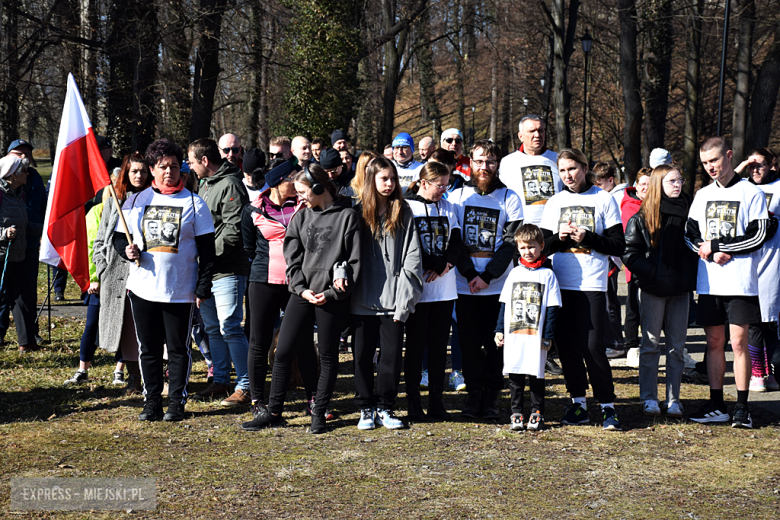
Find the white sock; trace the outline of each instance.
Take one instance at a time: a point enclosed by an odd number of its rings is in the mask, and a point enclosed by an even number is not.
[[[587,405],[586,398],[584,397],[575,397],[577,398],[572,398],[572,402],[576,404],[580,404],[583,409],[587,411]]]
[[[614,403],[601,403],[601,407],[602,411],[606,409],[607,408],[613,408],[614,410]]]

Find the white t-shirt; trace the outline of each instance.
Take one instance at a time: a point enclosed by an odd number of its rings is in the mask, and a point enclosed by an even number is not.
[[[503,232],[506,222],[523,221],[523,207],[520,198],[516,193],[505,187],[500,188],[487,195],[479,195],[473,186],[465,186],[452,192],[447,200],[455,206],[458,220],[463,231],[463,240],[476,270],[482,274],[495,253],[503,243]],[[487,288],[481,291],[476,295],[499,295],[505,279],[512,267],[511,262],[503,275],[492,280]],[[468,286],[468,282],[462,274],[457,272],[457,294],[471,294]]]
[[[130,196],[123,206],[123,212],[134,243],[141,249],[140,268],[135,263],[131,263],[126,287],[136,295],[148,301],[175,303],[189,303],[195,301],[194,291],[197,283],[198,269],[198,255],[194,237],[215,232],[210,212],[204,200],[186,189],[172,195],[163,195],[156,192],[150,187],[136,195]],[[124,232],[119,221],[116,230]]]
[[[442,256],[448,245],[453,230],[461,227],[456,216],[455,209],[450,202],[444,199],[434,204],[426,204],[418,200],[407,200],[413,214],[423,250],[428,254]],[[423,294],[418,303],[456,300],[457,296],[455,269],[451,269],[444,275],[431,282],[425,282]]]
[[[520,197],[523,205],[524,217],[524,223],[540,224],[546,202],[555,194],[563,191],[563,185],[560,179],[557,164],[557,153],[547,149],[542,155],[535,156],[527,154],[518,150],[506,156],[501,162],[499,169],[500,180]]]
[[[413,159],[406,168],[402,167],[395,161],[394,161],[398,175],[399,184],[401,187],[402,193],[406,191],[410,184],[419,178],[419,171],[425,165]]]
[[[242,178],[242,182],[248,194],[250,204],[251,203],[258,199],[263,190],[258,190],[250,187],[246,179],[247,178]]]
[[[545,366],[548,351],[541,350],[547,308],[551,306],[561,306],[561,295],[555,274],[549,268],[529,269],[521,264],[510,272],[504,284],[499,300],[506,305],[504,315],[504,374],[527,374],[541,378],[545,378]]]
[[[760,256],[757,269],[759,280],[759,298],[763,322],[777,322],[780,308],[780,232],[777,232],[773,238],[765,242],[759,252]],[[780,178],[772,183],[758,186],[765,194],[767,209],[777,217],[780,216]]]
[[[763,191],[746,180],[742,179],[730,187],[724,189],[714,182],[698,191],[689,210],[689,219],[697,220],[702,239],[706,241],[727,235],[732,237],[744,235],[751,221],[768,218],[765,195]],[[705,261],[699,258],[697,280],[697,293],[725,296],[758,296],[758,265],[761,254],[760,250],[747,254],[733,254],[723,246],[723,252],[733,255],[732,259],[722,266],[712,261]]]
[[[603,234],[605,230],[622,223],[618,205],[610,194],[595,185],[585,192],[578,194],[565,190],[552,197],[546,204],[540,227],[558,235],[562,225],[570,221],[579,227],[583,227],[599,235]],[[561,289],[586,291],[607,292],[608,256],[586,247],[579,247],[557,252],[552,256],[553,268]]]

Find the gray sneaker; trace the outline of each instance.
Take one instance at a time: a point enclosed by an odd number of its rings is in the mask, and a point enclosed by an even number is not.
[[[114,373],[113,371],[113,376],[112,385],[115,386],[124,386],[125,382],[124,375],[123,371],[115,371]]]
[[[88,374],[87,370],[82,369],[78,369],[75,374],[64,382],[64,386],[68,386],[77,385],[86,382],[88,379]]]

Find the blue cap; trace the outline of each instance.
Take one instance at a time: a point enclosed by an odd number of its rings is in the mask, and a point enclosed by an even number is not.
[[[274,187],[280,184],[284,178],[290,175],[296,168],[294,164],[289,161],[285,161],[285,162],[274,168],[265,174],[265,181],[269,187]]]
[[[405,132],[400,133],[393,139],[392,144],[393,147],[400,146],[406,146],[410,147],[411,152],[414,152],[415,148],[414,147],[414,142],[411,136]]]
[[[17,139],[10,144],[8,148],[7,153],[9,153],[20,146],[26,146],[30,147],[31,150],[35,150],[32,144],[22,139]]]

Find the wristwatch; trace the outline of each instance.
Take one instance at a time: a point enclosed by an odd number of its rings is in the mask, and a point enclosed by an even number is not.
[[[548,339],[542,339],[541,349],[545,351],[550,350],[550,349],[552,345],[552,340]]]

